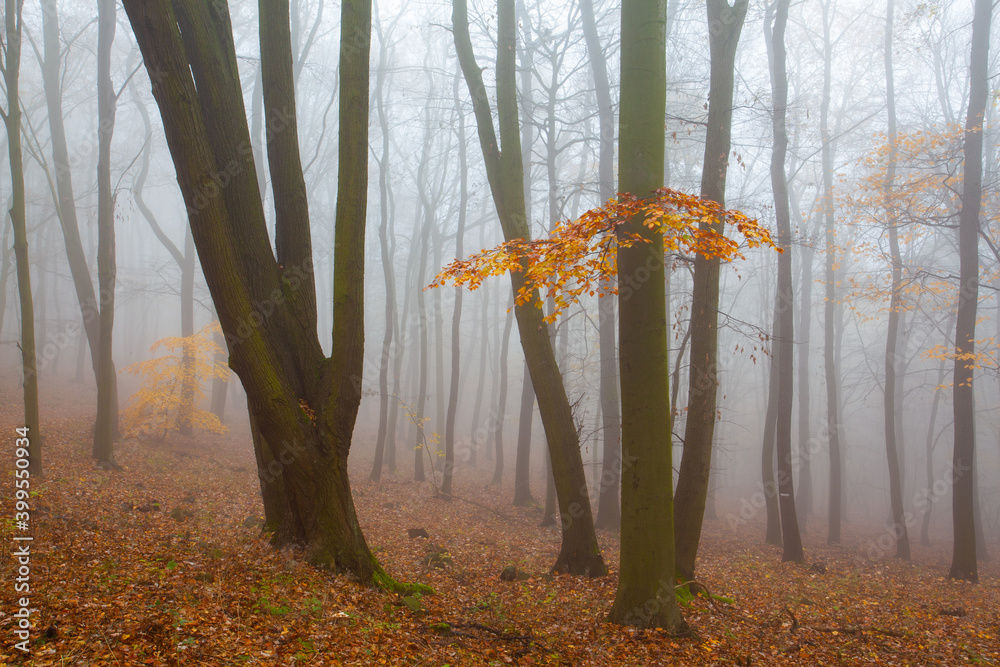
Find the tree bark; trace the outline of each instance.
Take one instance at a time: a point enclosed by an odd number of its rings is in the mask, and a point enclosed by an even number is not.
[[[12,191],[9,212],[14,237],[13,248],[15,258],[21,319],[20,343],[21,353],[25,436],[28,440],[28,471],[31,476],[41,476],[43,472],[38,394],[38,382],[34,324],[34,311],[30,281],[30,270],[26,221],[24,173],[21,140],[21,115],[19,87],[22,35],[22,14],[23,0],[5,0],[5,17],[6,47],[3,68],[4,81],[7,93],[7,109],[3,116],[7,132],[9,161],[11,169]]]
[[[514,493],[513,506],[530,506],[538,503],[532,495],[530,487],[530,460],[532,429],[535,397],[528,367],[525,362],[519,412],[518,431],[515,466]]]
[[[647,241],[628,247],[618,246],[619,318],[619,363],[622,409],[622,441],[621,552],[619,583],[608,621],[645,628],[658,627],[675,634],[685,628],[676,603],[672,494],[671,425],[669,399],[663,231],[647,228],[641,214],[621,225],[619,234],[635,234]],[[664,144],[663,133],[666,99],[666,3],[662,0],[630,0],[621,6],[621,95],[619,125],[619,191],[647,198],[663,185]]]
[[[562,547],[552,570],[580,575],[601,576],[607,572],[596,538],[578,438],[569,403],[544,322],[536,291],[527,303],[515,306],[515,314],[523,349],[537,396],[556,481],[563,531]],[[453,0],[453,30],[458,57],[470,92],[490,187],[506,240],[530,237],[525,211],[522,158],[519,144],[514,60],[515,54],[514,0],[498,0],[497,109],[500,131],[500,142],[494,130],[492,114],[480,68],[476,64],[468,29],[468,13],[466,0]],[[516,295],[524,283],[523,273],[510,272],[513,289]]]
[[[98,192],[98,212],[97,216],[98,236],[98,291],[100,303],[98,356],[97,361],[97,412],[92,455],[102,467],[114,467],[113,442],[117,432],[117,381],[112,355],[115,291],[116,285],[115,214],[116,196],[112,191],[110,168],[110,152],[115,120],[116,98],[111,79],[110,60],[116,25],[116,0],[98,0],[98,152],[97,182]]]
[[[279,215],[276,236],[284,239],[277,259],[272,252],[260,199],[250,142],[227,5],[183,0],[127,0],[123,1],[150,75],[202,266],[230,346],[232,366],[246,387],[252,418],[274,456],[284,487],[288,513],[274,535],[277,545],[302,544],[308,560],[317,566],[349,572],[364,582],[395,590],[408,589],[390,578],[371,554],[357,521],[347,474],[347,459],[359,404],[363,354],[363,252],[367,189],[368,68],[371,4],[362,0],[345,0],[341,16],[339,176],[335,230],[332,356],[325,359],[316,330],[301,327],[316,312],[307,295],[314,293],[311,257],[292,241],[309,235],[309,218]],[[289,30],[288,0],[261,0],[261,15],[277,29]],[[286,34],[261,42],[261,59],[292,59]],[[284,130],[294,135],[294,97],[280,94],[266,108],[283,111]],[[281,169],[302,172],[293,159],[286,159]],[[304,201],[280,203],[296,209],[304,212]],[[218,181],[220,168],[227,165],[227,183]],[[287,183],[295,184],[294,174],[286,174]]]
[[[687,418],[677,488],[674,495],[674,519],[675,563],[678,576],[682,581],[694,580],[695,564],[707,500],[717,406],[718,380],[718,320],[720,259],[695,256],[691,316],[689,326],[691,343]],[[707,7],[711,61],[708,120],[700,196],[725,206],[725,191],[730,149],[736,51],[748,6],[748,0],[739,0],[731,8],[726,0],[708,0]],[[713,225],[701,224],[702,230],[723,234],[725,220],[718,220]]]
[[[778,461],[777,490],[781,520],[783,551],[782,560],[799,562],[804,560],[795,507],[791,450],[791,425],[793,401],[793,382],[794,325],[790,217],[785,161],[788,141],[785,122],[787,102],[786,52],[784,38],[790,0],[777,0],[773,16],[773,28],[767,16],[764,29],[769,30],[773,103],[773,146],[771,160],[771,180],[774,197],[779,246],[785,249],[778,259],[776,360],[777,372],[776,450]]]
[[[893,200],[894,194],[893,190],[897,165],[897,142],[892,45],[892,32],[894,16],[894,0],[888,0],[884,44],[884,52],[887,104],[889,152],[884,188],[885,207],[887,219],[891,267],[890,299],[884,364],[885,380],[883,395],[885,442],[887,456],[893,533],[896,539],[896,557],[905,560],[910,560],[910,552],[907,523],[904,516],[903,497],[903,486],[896,433],[897,419],[896,370],[900,363],[897,347],[900,329],[902,263],[897,230],[897,217]]]
[[[512,294],[510,301],[500,346],[499,368],[500,372],[498,404],[497,410],[494,439],[495,461],[494,471],[491,484],[498,485],[502,482],[504,467],[504,455],[503,428],[507,416],[506,411],[508,376],[508,367],[507,363],[510,337],[514,319],[514,298]]]
[[[831,18],[829,14],[831,2],[826,1],[822,4],[824,40],[824,73],[820,120],[822,143],[821,152],[823,179],[823,208],[825,228],[824,362],[826,393],[826,428],[829,450],[828,543],[839,544],[841,539],[842,504],[842,457],[840,439],[840,417],[839,394],[835,354],[836,290],[836,233],[833,196],[833,141],[829,127],[830,92],[832,77],[832,44],[830,36]]]
[[[991,0],[975,0],[972,32],[969,103],[965,130],[963,190],[959,226],[960,280],[955,342],[955,362],[953,386],[954,434],[953,466],[955,478],[953,486],[953,558],[948,578],[978,582],[978,570],[976,541],[983,538],[976,535],[974,516],[975,501],[974,484],[975,440],[976,435],[973,380],[979,279],[978,247],[982,190],[983,135],[985,112],[988,93],[988,68],[989,38],[993,7]]]

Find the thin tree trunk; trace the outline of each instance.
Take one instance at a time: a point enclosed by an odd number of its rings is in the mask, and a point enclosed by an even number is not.
[[[460,356],[462,303],[464,290],[458,286],[455,291],[455,299],[451,331],[452,340],[450,389],[445,428],[445,465],[442,486],[442,494],[451,495],[453,474],[455,463],[455,423],[459,397]],[[460,196],[456,237],[456,259],[464,258],[464,240],[469,194],[468,187],[465,116],[461,111],[458,94],[459,78],[455,78],[455,102],[458,119],[457,128],[460,182]]]
[[[833,192],[833,141],[829,127],[830,92],[832,77],[832,42],[830,36],[830,0],[822,3],[824,40],[824,74],[820,118],[822,142],[823,204],[825,232],[824,362],[826,393],[826,427],[829,449],[828,544],[840,544],[843,500],[842,477],[842,456],[840,440],[840,418],[839,395],[835,354],[836,290],[836,268],[837,260]]]
[[[955,342],[956,353],[953,384],[954,428],[953,466],[956,478],[953,485],[953,525],[954,535],[953,558],[948,578],[978,582],[977,539],[974,517],[975,505],[974,470],[976,433],[973,382],[976,322],[979,286],[979,263],[978,250],[982,188],[984,118],[988,91],[988,65],[989,39],[993,5],[990,0],[975,0],[971,51],[970,94],[965,130],[963,190],[959,226],[960,280]]]
[[[522,346],[536,393],[556,480],[561,516],[573,518],[563,521],[562,546],[552,570],[580,575],[601,576],[607,572],[596,538],[577,432],[564,386],[547,333],[536,290],[528,301],[514,307]],[[471,96],[490,187],[499,216],[505,239],[531,238],[526,217],[522,158],[519,144],[514,60],[516,43],[513,0],[498,0],[497,100],[500,140],[496,137],[491,110],[480,70],[476,63],[468,28],[468,11],[466,0],[453,0],[453,32],[458,56]],[[514,294],[518,293],[524,284],[523,273],[511,271],[510,275]]]
[[[897,166],[895,96],[892,57],[892,37],[894,0],[888,0],[884,49],[887,103],[889,153],[884,188],[884,193],[890,251],[891,273],[890,299],[885,353],[884,416],[885,442],[887,457],[893,534],[896,539],[896,557],[905,560],[911,560],[907,524],[904,515],[902,482],[896,434],[896,411],[897,407],[896,372],[899,361],[897,343],[899,338],[901,299],[901,257],[898,238],[896,212],[893,204],[895,175]]]
[[[778,258],[776,361],[777,359],[777,381],[776,450],[778,461],[777,484],[782,533],[783,552],[782,560],[799,562],[804,560],[795,507],[791,450],[791,427],[793,400],[793,386],[794,326],[790,218],[785,161],[788,141],[785,122],[787,102],[786,50],[784,40],[790,0],[777,0],[772,28],[770,17],[765,18],[765,29],[769,31],[772,89],[774,101],[773,126],[774,142],[771,159],[771,180],[774,197],[779,246],[786,250]]]
[[[512,294],[507,312],[500,348],[499,368],[500,372],[498,404],[496,419],[494,444],[495,454],[495,463],[493,477],[490,484],[497,485],[501,484],[504,468],[504,456],[503,427],[507,417],[506,410],[508,375],[508,367],[507,363],[510,337],[514,318],[514,298]]]
[[[718,373],[718,320],[720,259],[696,256],[694,266],[691,316],[688,331],[691,341],[687,418],[677,488],[674,495],[674,530],[676,570],[680,579],[688,581],[694,578],[696,559],[708,495],[714,433],[717,415]],[[708,123],[702,170],[701,197],[725,205],[725,190],[730,150],[736,51],[748,6],[748,0],[740,0],[731,8],[726,0],[708,0],[707,7],[711,61]],[[720,234],[724,231],[724,220],[719,220],[712,225],[702,224],[703,230],[713,229]]]
[[[41,452],[42,436],[40,425],[34,320],[26,223],[24,174],[21,141],[21,115],[19,89],[23,0],[5,0],[5,17],[6,45],[3,72],[7,95],[7,109],[3,116],[7,131],[9,160],[11,169],[12,191],[9,213],[14,237],[13,247],[15,258],[21,316],[20,344],[22,363],[24,422],[25,431],[21,437],[28,438],[28,471],[31,476],[41,476],[43,472]]]
[[[111,78],[111,52],[116,26],[116,0],[98,0],[98,84],[99,150],[97,176],[98,198],[98,280],[100,300],[99,339],[97,366],[97,419],[93,442],[93,456],[103,467],[114,467],[113,442],[117,432],[117,382],[112,356],[112,342],[116,277],[115,224],[114,215],[116,195],[112,191],[110,168],[110,152],[115,120],[116,97]]]
[[[531,494],[530,483],[530,456],[535,396],[527,363],[525,363],[519,412],[518,433],[515,466],[514,495],[513,505],[518,506],[528,506],[538,504]]]
[[[772,344],[768,367],[768,392],[763,433],[762,456],[762,487],[765,498],[766,522],[766,530],[765,543],[779,546],[782,542],[781,521],[778,500],[778,486],[775,475],[775,454],[779,374],[777,356],[779,346],[778,337],[778,324],[779,310],[776,300],[772,321],[770,340]]]

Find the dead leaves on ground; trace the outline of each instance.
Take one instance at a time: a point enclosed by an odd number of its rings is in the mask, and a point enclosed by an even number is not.
[[[12,633],[13,585],[1,584],[0,663],[42,665],[639,665],[1000,664],[1000,589],[995,562],[983,564],[980,586],[946,581],[947,545],[916,551],[917,565],[865,558],[860,546],[830,547],[807,539],[807,554],[824,568],[779,563],[778,550],[760,545],[757,533],[736,535],[719,522],[709,522],[698,576],[723,602],[691,599],[682,610],[698,636],[681,639],[656,631],[642,632],[603,623],[617,586],[614,575],[594,580],[546,574],[558,551],[559,533],[537,527],[541,510],[512,508],[508,491],[485,487],[487,473],[460,469],[456,492],[480,505],[435,498],[431,488],[392,475],[378,485],[360,481],[355,490],[359,514],[372,548],[394,577],[431,584],[438,594],[407,601],[304,566],[294,553],[275,552],[259,534],[260,502],[248,436],[237,433],[163,445],[125,440],[118,456],[123,472],[96,469],[88,457],[88,420],[71,417],[50,425],[46,456],[47,474],[33,508],[32,607],[37,608],[29,657],[13,649]],[[610,567],[616,568],[616,541],[600,535]],[[13,485],[8,474],[3,485],[3,507],[9,508]],[[3,559],[2,582],[13,581],[14,563]],[[428,544],[449,561],[428,564]],[[499,581],[506,565],[527,576]],[[408,528],[423,526],[430,537],[409,538]],[[15,425],[8,414],[0,414],[7,431]],[[861,534],[844,543],[861,545]]]

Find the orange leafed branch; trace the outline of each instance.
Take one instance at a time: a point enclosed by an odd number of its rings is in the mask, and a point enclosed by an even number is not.
[[[531,241],[515,239],[451,263],[439,273],[430,287],[438,287],[449,283],[475,290],[486,277],[503,275],[509,271],[523,271],[526,281],[516,298],[518,304],[528,303],[536,288],[553,299],[556,308],[545,317],[550,322],[555,320],[559,313],[584,294],[604,296],[605,292],[615,293],[614,287],[602,288],[602,281],[616,275],[616,244],[629,245],[644,241],[635,236],[616,233],[621,224],[639,214],[644,216],[646,225],[651,229],[659,227],[664,231],[665,252],[683,252],[729,260],[743,257],[738,240],[716,232],[709,226],[720,219],[737,228],[748,247],[767,246],[777,249],[768,231],[755,220],[738,211],[723,209],[718,203],[667,188],[660,188],[652,198],[641,198],[625,193],[600,208],[589,210],[577,220],[560,222],[549,238]]]

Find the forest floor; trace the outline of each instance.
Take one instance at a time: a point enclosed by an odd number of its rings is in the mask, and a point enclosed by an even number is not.
[[[375,486],[359,468],[354,487],[358,513],[369,543],[392,576],[431,585],[437,594],[406,600],[303,565],[295,553],[276,551],[260,534],[258,519],[262,513],[251,447],[245,433],[152,442],[125,440],[116,455],[124,470],[111,472],[97,468],[89,457],[91,420],[84,416],[87,401],[67,396],[47,405],[44,479],[32,481],[30,595],[33,622],[29,653],[15,649],[16,572],[13,512],[13,445],[19,400],[9,391],[0,396],[0,432],[6,442],[0,491],[0,540],[6,542],[0,562],[0,664],[21,665],[458,665],[917,665],[1000,664],[1000,568],[995,560],[981,565],[979,586],[948,581],[949,544],[915,548],[914,564],[870,556],[862,545],[879,531],[847,525],[843,546],[827,546],[818,518],[806,538],[807,565],[781,564],[779,548],[764,545],[756,522],[737,534],[722,520],[707,523],[697,576],[718,599],[694,598],[681,607],[695,634],[686,638],[606,624],[617,582],[617,543],[613,534],[599,534],[612,574],[596,579],[547,575],[559,547],[558,531],[538,527],[541,510],[511,507],[509,490],[485,486],[487,471],[460,471],[455,494],[469,501],[435,499],[432,486],[390,476]],[[528,577],[505,583],[497,575],[505,566],[514,565]],[[436,568],[426,561],[431,547],[446,554]],[[430,538],[408,538],[410,528],[425,528]]]

